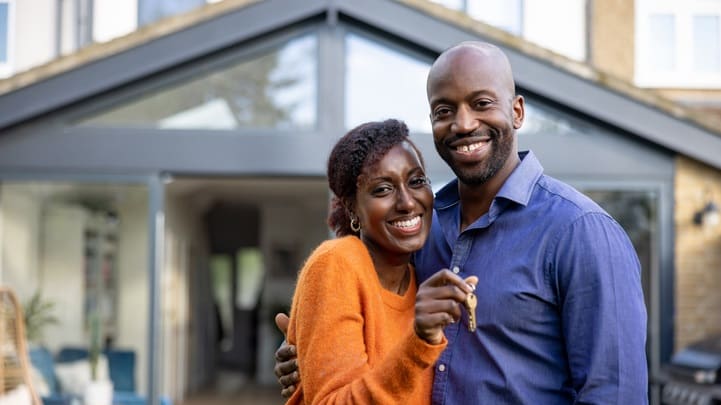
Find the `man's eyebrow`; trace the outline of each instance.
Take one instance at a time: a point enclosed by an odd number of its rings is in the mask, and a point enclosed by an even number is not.
[[[440,98],[431,98],[430,102],[428,103],[432,106],[438,104],[449,104],[449,102],[447,98],[443,97],[438,97]]]
[[[490,96],[494,98],[499,98],[497,93],[490,89],[480,89],[482,90],[477,90],[469,93],[465,98],[474,98],[480,96]],[[440,97],[436,98],[431,98],[429,104],[432,106],[439,104],[453,104],[448,98],[444,97]]]

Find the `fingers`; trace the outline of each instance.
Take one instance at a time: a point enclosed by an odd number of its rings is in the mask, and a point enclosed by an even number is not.
[[[274,372],[282,389],[281,394],[284,398],[288,398],[295,390],[296,385],[300,382],[300,377],[297,360],[296,358],[286,361],[280,362],[278,353],[281,349],[276,352],[276,364],[274,368]],[[289,346],[289,347],[294,349],[295,346]]]
[[[469,276],[464,279],[464,282],[470,286],[471,286],[474,291],[478,283],[478,277],[476,276]]]
[[[419,295],[426,299],[450,299],[460,303],[464,302],[467,294],[473,291],[478,280],[476,276],[470,276],[465,280],[447,269],[443,269],[434,274],[419,286],[418,296]]]
[[[294,359],[297,357],[296,346],[290,344],[289,345],[287,341],[283,341],[280,347],[275,351],[275,357],[276,363],[286,362]]]
[[[284,336],[287,336],[287,331],[289,323],[289,318],[286,314],[282,313],[278,313],[275,317],[275,323],[278,329],[282,332]]]
[[[295,385],[292,385],[288,387],[283,389],[281,392],[282,397],[287,399],[288,398],[292,395],[295,390]]]
[[[432,344],[440,343],[443,337],[443,328],[449,324],[460,320],[462,312],[461,308],[470,292],[474,291],[478,280],[476,276],[468,276],[465,280],[447,269],[443,269],[433,275],[423,283],[419,287],[416,299],[414,327],[417,335]]]
[[[282,345],[275,351],[275,361],[274,372],[279,381],[285,388],[286,384],[282,382],[288,380],[287,376],[298,371],[296,346],[291,345],[284,341]]]
[[[300,375],[298,371],[293,371],[289,374],[281,375],[278,377],[278,381],[282,388],[281,393],[282,397],[286,398],[290,397],[295,390],[297,385],[300,381]],[[296,370],[297,370],[297,364],[295,360],[287,363],[293,363]],[[276,367],[275,371],[277,376],[278,374],[278,368]],[[292,366],[287,365],[289,369]]]

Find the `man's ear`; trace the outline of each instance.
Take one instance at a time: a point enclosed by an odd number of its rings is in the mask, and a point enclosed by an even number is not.
[[[513,127],[517,130],[521,128],[523,124],[525,116],[525,102],[523,96],[519,95],[514,97],[512,106],[513,114]]]

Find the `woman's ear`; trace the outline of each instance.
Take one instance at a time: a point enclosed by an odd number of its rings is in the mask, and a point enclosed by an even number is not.
[[[351,201],[347,199],[342,199],[341,202],[348,216],[352,218],[355,214],[355,207],[352,201]]]

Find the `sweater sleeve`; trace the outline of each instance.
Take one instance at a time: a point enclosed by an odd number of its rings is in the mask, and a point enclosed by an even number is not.
[[[358,263],[351,264],[338,255],[329,254],[307,263],[298,281],[291,315],[296,330],[288,336],[295,337],[299,355],[299,367],[302,377],[302,387],[305,403],[320,404],[372,403],[377,404],[400,404],[419,384],[423,371],[432,365],[446,345],[445,341],[438,345],[430,345],[418,337],[411,328],[381,361],[370,367],[364,340],[364,324],[363,311],[369,309],[363,305],[361,292],[362,284],[357,271],[373,271],[373,269],[357,269]]]

